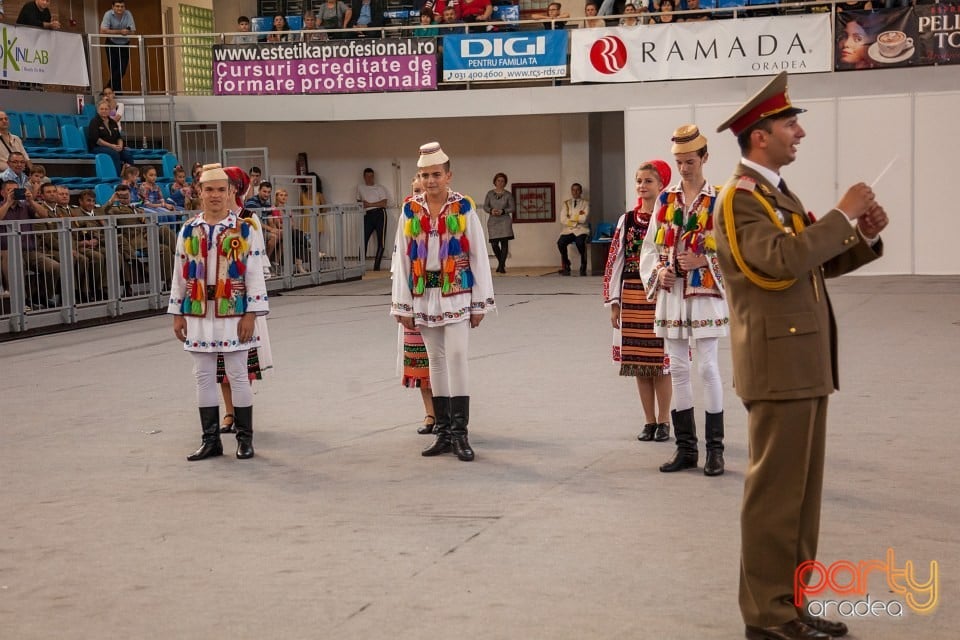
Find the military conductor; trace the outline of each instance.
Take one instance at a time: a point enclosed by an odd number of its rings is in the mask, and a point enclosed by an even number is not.
[[[794,606],[794,573],[800,563],[816,558],[820,517],[828,394],[838,387],[836,326],[823,278],[845,274],[882,255],[879,233],[887,226],[887,215],[865,183],[850,186],[834,209],[815,220],[780,176],[780,170],[795,161],[798,145],[806,135],[796,116],[806,110],[792,106],[787,94],[787,73],[781,73],[718,128],[718,133],[729,128],[737,138],[743,158],[719,196],[717,246],[730,308],[730,335],[735,389],[748,412],[749,457],[741,516],[741,564],[739,602],[748,638],[756,640],[824,639],[846,635],[846,625],[811,616],[803,605]]]

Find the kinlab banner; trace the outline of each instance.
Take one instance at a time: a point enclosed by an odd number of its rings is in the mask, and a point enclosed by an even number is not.
[[[832,66],[831,18],[829,14],[753,18],[616,28],[578,29],[571,32],[571,82],[628,82],[776,74],[780,72],[805,73],[829,71]]]
[[[565,31],[537,31],[533,32],[484,33],[460,35],[448,35],[443,37],[443,81],[499,80],[551,78],[563,77],[566,73],[567,35]]]
[[[418,91],[436,89],[436,38],[392,38],[385,39],[332,40],[319,42],[269,43],[213,46],[213,87],[215,95],[299,95],[345,93]]]
[[[2,33],[3,61],[0,76],[3,80],[44,84],[55,84],[73,86],[90,86],[82,35],[28,27],[9,25],[2,25]]]
[[[836,15],[837,51],[835,69],[840,70],[852,70],[942,64],[960,64],[960,2],[942,2],[944,3],[871,11],[843,11]]]

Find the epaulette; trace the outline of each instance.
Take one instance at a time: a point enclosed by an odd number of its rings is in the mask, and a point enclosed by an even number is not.
[[[741,176],[737,181],[735,185],[735,189],[744,191],[751,192],[755,191],[757,186],[757,181],[749,176]]]

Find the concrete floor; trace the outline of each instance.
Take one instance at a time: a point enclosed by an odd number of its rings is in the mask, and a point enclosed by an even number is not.
[[[277,369],[256,387],[256,458],[245,462],[231,456],[193,464],[184,459],[199,443],[190,358],[175,344],[168,317],[155,317],[1,344],[0,445],[0,639],[126,638],[585,639],[743,638],[737,603],[740,498],[746,457],[744,410],[727,388],[727,474],[712,480],[697,472],[666,475],[656,469],[673,452],[671,443],[641,443],[634,439],[643,421],[633,381],[619,377],[608,359],[610,331],[597,277],[511,276],[495,279],[499,312],[471,334],[472,436],[478,460],[463,464],[451,455],[427,460],[418,453],[431,440],[414,432],[423,412],[417,392],[400,388],[395,371],[396,325],[388,316],[389,280],[377,278],[301,291],[273,298],[270,328]],[[823,562],[881,559],[893,547],[899,566],[913,560],[918,578],[927,578],[930,560],[939,562],[939,607],[931,614],[849,619],[853,639],[956,639],[960,585],[960,474],[955,467],[960,290],[959,278],[845,278],[831,284],[841,335],[841,392],[832,397],[820,556]],[[868,581],[871,600],[902,599],[875,573]],[[720,360],[729,388],[729,347],[724,341]]]

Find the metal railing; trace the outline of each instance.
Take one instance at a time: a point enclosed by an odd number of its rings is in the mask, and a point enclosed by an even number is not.
[[[147,311],[164,311],[167,307],[176,237],[182,221],[159,221],[164,217],[146,211],[139,215],[109,215],[0,221],[0,334],[19,333],[33,329],[78,323],[86,320],[112,318]],[[359,278],[365,272],[365,257],[362,242],[363,210],[358,204],[289,207],[276,213],[280,220],[274,268],[267,281],[268,290],[275,291]]]
[[[212,45],[233,44],[239,38],[258,38],[257,43],[266,44],[272,32],[142,35],[129,37],[129,67],[123,78],[118,93],[146,95],[212,95]],[[490,29],[528,31],[554,27],[550,22],[585,28],[589,21],[600,20],[610,27],[616,26],[621,18],[636,19],[646,22],[667,14],[656,12],[629,14],[512,21],[497,21],[430,25],[441,30],[437,38],[450,33],[482,33]],[[761,14],[808,12],[820,8],[836,13],[836,0],[782,3],[774,0],[768,4],[754,4],[742,7],[705,8],[668,12],[676,21],[690,15],[709,13],[717,19],[739,19]],[[91,77],[94,86],[104,86],[101,65],[107,47],[118,47],[107,42],[107,36],[88,33]],[[358,37],[360,30],[352,28],[281,32],[280,36],[296,42]],[[418,24],[400,24],[362,30],[362,38],[414,37],[422,27]],[[438,78],[438,85],[462,85],[495,86],[507,83],[539,84],[563,82],[569,80],[569,69],[565,77],[537,80],[443,81]],[[191,75],[183,70],[203,70],[199,75]]]

